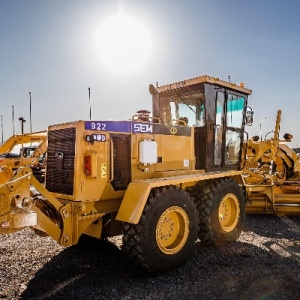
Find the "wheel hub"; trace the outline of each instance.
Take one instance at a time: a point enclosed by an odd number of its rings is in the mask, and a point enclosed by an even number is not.
[[[233,231],[239,221],[240,211],[239,202],[237,197],[234,194],[230,193],[226,195],[225,195],[220,203],[219,210],[219,222],[222,229],[227,232]]]
[[[157,223],[156,230],[156,238],[157,244],[159,248],[163,253],[171,255],[176,253],[180,251],[186,243],[189,233],[189,221],[188,216],[182,208],[178,206],[172,206],[164,211],[161,215]]]

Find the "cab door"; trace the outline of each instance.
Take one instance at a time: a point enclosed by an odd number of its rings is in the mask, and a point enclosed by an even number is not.
[[[225,103],[225,93],[222,91],[218,91],[216,94],[215,118],[214,135],[214,156],[213,160],[215,166],[222,166],[223,164],[223,160],[224,138],[224,119],[225,113],[224,115]]]
[[[225,167],[234,168],[239,168],[243,138],[244,130],[244,118],[246,105],[246,101],[245,97],[235,94],[231,93],[227,93],[226,97],[225,124],[225,131],[224,138],[225,146],[223,159]]]
[[[245,102],[245,98],[231,92],[223,91],[218,91],[216,94],[215,119],[214,134],[214,158],[213,160],[215,168],[228,169],[238,169],[240,160],[243,131],[244,126],[243,122],[244,118]]]

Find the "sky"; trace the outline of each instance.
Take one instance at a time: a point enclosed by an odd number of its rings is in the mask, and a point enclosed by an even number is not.
[[[50,125],[79,120],[89,120],[91,112],[93,120],[125,120],[131,118],[138,109],[152,109],[151,98],[148,89],[149,84],[166,84],[203,75],[215,76],[227,81],[229,75],[232,83],[242,82],[254,92],[249,98],[249,105],[254,111],[254,125],[245,129],[251,135],[265,135],[274,129],[277,110],[282,109],[280,138],[286,131],[294,135],[291,147],[300,147],[299,117],[300,109],[300,58],[300,20],[299,16],[300,2],[296,0],[283,1],[275,0],[154,0],[150,1],[136,0],[0,0],[0,112],[3,122],[2,132],[5,140],[14,133],[21,133],[20,116],[25,119],[24,132],[36,131],[45,130]],[[130,22],[118,24],[120,15]]]

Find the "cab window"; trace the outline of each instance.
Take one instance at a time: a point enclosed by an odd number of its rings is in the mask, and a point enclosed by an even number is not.
[[[215,139],[214,150],[214,164],[217,165],[221,165],[222,159],[222,153],[223,133],[223,128],[224,108],[225,96],[223,92],[217,92],[216,112],[215,123],[215,136],[214,141]]]
[[[227,108],[226,111],[227,111],[226,116],[226,126],[229,127],[238,128],[242,128],[243,120],[243,114],[245,99],[242,97],[230,94],[228,94]]]
[[[178,95],[168,99],[161,99],[162,115],[163,123],[171,125],[184,125],[202,127],[200,126],[205,126],[205,118],[204,99],[203,92],[197,93]]]

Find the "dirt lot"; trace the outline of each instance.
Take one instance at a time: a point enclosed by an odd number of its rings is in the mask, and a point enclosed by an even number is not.
[[[248,215],[245,229],[238,241],[232,245],[217,249],[205,247],[198,243],[190,260],[183,266],[164,275],[149,275],[131,264],[119,248],[120,244],[120,237],[116,238],[113,243],[106,241],[91,241],[87,244],[68,248],[64,248],[58,245],[49,237],[40,238],[28,229],[14,234],[0,236],[0,299],[7,299],[187,299],[300,299],[300,217],[281,217]]]

